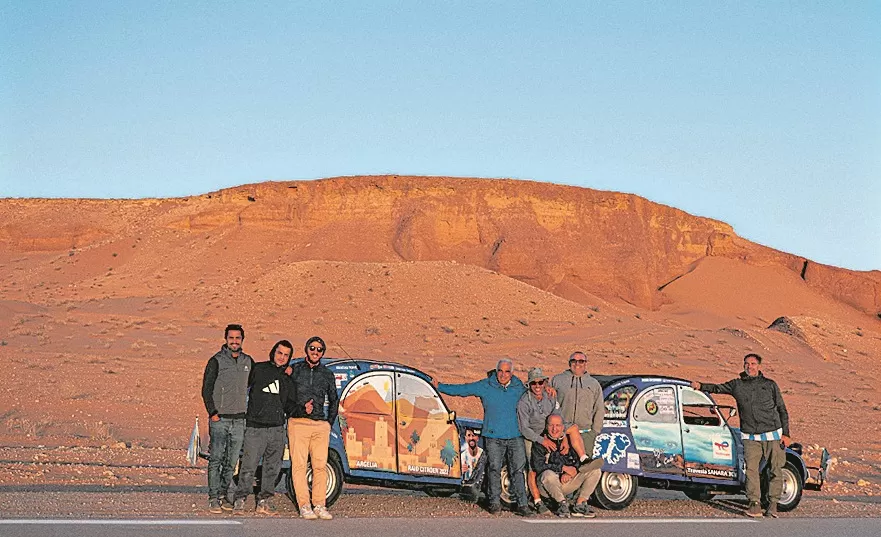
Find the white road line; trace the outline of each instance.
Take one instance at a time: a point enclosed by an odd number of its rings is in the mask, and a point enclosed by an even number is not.
[[[142,519],[128,520],[106,519],[0,519],[0,525],[124,525],[157,526],[196,525],[242,525],[241,521],[191,520],[152,520]]]
[[[754,523],[758,521],[747,519],[659,519],[642,518],[620,519],[580,518],[572,518],[568,519],[527,519],[522,521],[534,524],[556,524],[579,523],[604,524],[657,524],[684,523],[709,524],[742,523]]]

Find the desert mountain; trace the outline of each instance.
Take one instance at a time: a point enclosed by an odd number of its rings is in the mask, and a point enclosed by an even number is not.
[[[299,344],[314,333],[327,340],[330,357],[356,356],[407,363],[453,383],[479,378],[502,356],[513,357],[519,375],[534,364],[559,372],[574,349],[587,351],[592,373],[655,372],[722,382],[736,374],[746,351],[767,356],[766,372],[782,385],[799,440],[834,446],[856,445],[866,437],[881,454],[877,396],[881,351],[881,271],[859,272],[819,264],[739,238],[727,224],[695,216],[633,195],[522,181],[385,176],[253,184],[186,198],[138,200],[0,199],[0,356],[11,370],[0,396],[1,440],[7,444],[131,442],[177,448],[203,410],[199,392],[204,363],[221,345],[224,324],[241,321],[246,327],[245,350],[260,361],[279,338]],[[462,414],[479,416],[479,404],[470,398],[448,400]],[[840,416],[874,416],[858,434]]]

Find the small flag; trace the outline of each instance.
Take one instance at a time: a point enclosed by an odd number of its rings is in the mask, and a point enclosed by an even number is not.
[[[195,425],[192,431],[187,452],[187,461],[190,466],[196,466],[198,461],[200,450],[201,452],[201,442],[198,425],[198,417],[196,417]]]

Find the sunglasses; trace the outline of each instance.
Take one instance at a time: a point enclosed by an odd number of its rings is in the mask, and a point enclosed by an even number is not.
[[[318,352],[322,353],[326,350],[325,349],[319,346],[309,346],[308,349],[309,351],[314,352]]]
[[[587,360],[574,359],[575,360],[570,360],[570,363],[582,364],[586,364],[587,362]]]
[[[536,380],[538,381],[533,381],[528,384],[532,385],[543,385],[547,382],[544,380]]]

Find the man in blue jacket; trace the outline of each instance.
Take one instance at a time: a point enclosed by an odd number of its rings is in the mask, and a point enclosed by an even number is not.
[[[513,375],[513,362],[509,359],[502,359],[497,364],[495,374],[476,382],[461,384],[443,384],[433,378],[432,382],[441,393],[456,396],[475,396],[480,398],[483,407],[484,417],[482,433],[487,460],[488,494],[488,510],[492,515],[501,511],[501,465],[507,460],[508,473],[517,503],[516,513],[521,516],[531,516],[533,512],[528,508],[524,474],[526,463],[526,455],[524,442],[519,430],[517,415],[517,403],[526,389],[521,380]]]

